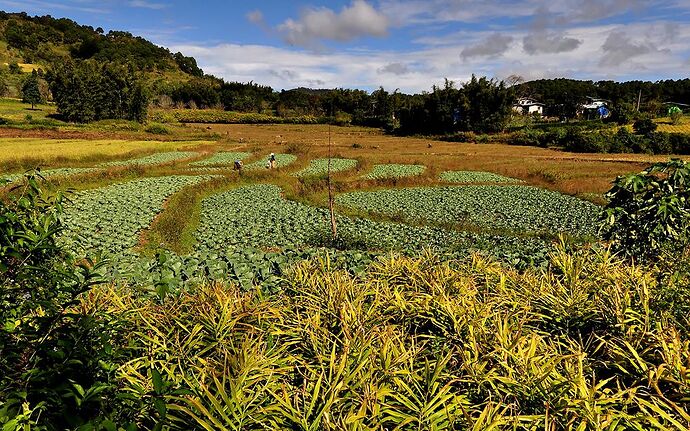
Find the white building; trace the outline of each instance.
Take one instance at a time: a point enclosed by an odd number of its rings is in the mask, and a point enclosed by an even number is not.
[[[542,116],[545,105],[530,98],[519,98],[517,103],[513,105],[513,110],[521,114],[526,115],[531,115],[536,114]]]

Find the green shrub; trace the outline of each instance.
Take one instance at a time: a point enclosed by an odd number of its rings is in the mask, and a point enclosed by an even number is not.
[[[154,123],[154,124],[149,125],[145,130],[147,133],[159,135],[167,135],[172,133],[168,128],[163,125],[158,123]]]
[[[649,135],[657,130],[658,126],[652,119],[646,118],[645,119],[641,119],[634,122],[633,126],[633,130],[635,134],[642,135]]]
[[[673,153],[676,154],[686,155],[690,154],[690,135],[686,134],[676,133],[670,133],[669,136],[669,141],[672,148]]]
[[[485,134],[480,134],[475,136],[475,143],[478,144],[486,144],[490,142],[491,141],[491,137],[489,135]]]
[[[545,134],[543,131],[526,128],[520,131],[511,134],[507,139],[507,143],[511,145],[530,146],[542,147],[546,147],[546,141],[544,140]]]
[[[683,117],[683,113],[681,110],[677,109],[672,111],[669,116],[672,124],[675,125],[679,125],[681,122]]]
[[[57,242],[61,231],[62,198],[60,194],[49,198],[41,190],[35,177],[29,175],[8,199],[0,202],[0,384],[0,422],[4,430],[25,429],[72,429],[82,426],[93,429],[95,421],[99,421],[106,393],[112,390],[109,380],[113,370],[107,365],[112,352],[109,337],[116,328],[105,320],[98,321],[86,314],[75,314],[71,309],[77,302],[79,296],[90,289],[98,280],[97,273],[98,267],[87,261],[79,262]]]
[[[609,202],[605,209],[602,230],[605,239],[611,240],[616,251],[640,259],[650,259],[658,257],[664,249],[679,253],[688,247],[688,229],[690,225],[690,164],[681,160],[673,160],[669,162],[656,164],[638,174],[634,174],[618,177],[610,191],[606,195]]]
[[[476,136],[474,132],[458,132],[453,134],[442,136],[441,140],[449,142],[474,143],[476,142]]]
[[[570,129],[563,138],[565,150],[567,151],[581,153],[605,153],[609,151],[610,142],[611,140],[610,135],[604,133],[590,132],[585,132],[575,129]]]

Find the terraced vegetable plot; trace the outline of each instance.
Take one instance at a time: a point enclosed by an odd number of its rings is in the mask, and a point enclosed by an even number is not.
[[[380,165],[375,165],[371,172],[363,177],[365,179],[378,179],[399,178],[415,176],[421,175],[425,171],[426,167],[422,165],[396,164],[382,164]]]
[[[297,160],[297,157],[291,154],[275,154],[277,168],[285,167],[293,163]],[[256,170],[265,169],[267,163],[269,159],[269,155],[267,155],[262,159],[257,161],[249,164],[245,166],[245,170]]]
[[[202,203],[201,221],[196,233],[200,251],[209,250],[225,251],[249,246],[254,247],[288,248],[319,245],[319,240],[328,234],[329,226],[327,210],[289,201],[281,197],[281,189],[274,185],[250,185],[206,198]],[[403,224],[376,222],[368,219],[337,216],[339,237],[349,241],[359,250],[387,250],[394,249],[415,254],[425,247],[454,251],[484,248],[499,256],[507,255],[518,249],[528,250],[532,253],[542,253],[546,246],[542,241],[484,235],[426,227],[416,227]]]
[[[443,181],[455,183],[519,183],[524,181],[488,172],[476,171],[448,171],[441,173],[440,178]]]
[[[169,163],[173,162],[198,156],[198,153],[194,152],[186,152],[177,151],[171,152],[159,153],[139,158],[127,160],[109,162],[97,165],[99,167],[115,167],[138,166],[145,166]]]
[[[102,170],[98,168],[55,168],[57,169],[42,170],[40,173],[44,178],[49,179],[49,178],[66,177],[78,175],[86,174]],[[16,181],[24,177],[24,173],[20,173],[16,174],[0,174],[0,180],[5,180],[11,182]]]
[[[575,235],[595,235],[595,223],[600,210],[594,204],[554,192],[530,186],[466,186],[414,188],[365,192],[354,192],[337,196],[337,204],[370,212],[400,217],[406,220],[456,224],[495,230],[506,230],[518,232],[546,232],[551,233],[566,232]]]
[[[235,160],[243,160],[251,156],[251,153],[247,152],[219,152],[214,154],[209,158],[191,163],[190,162],[190,166],[210,166],[229,165],[233,165]]]
[[[328,172],[328,159],[313,159],[308,167],[294,174],[294,176],[301,177],[315,176],[326,175]],[[331,172],[338,172],[353,169],[357,166],[357,160],[351,159],[339,159],[335,158],[331,160]]]
[[[165,200],[174,193],[185,187],[208,180],[211,176],[168,176],[170,177],[147,178],[109,186],[99,189],[82,192],[72,198],[73,202],[66,207],[64,218],[66,230],[63,238],[72,250],[79,252],[103,251],[115,254],[128,251],[137,244],[139,232],[149,226],[155,217],[163,208]]]

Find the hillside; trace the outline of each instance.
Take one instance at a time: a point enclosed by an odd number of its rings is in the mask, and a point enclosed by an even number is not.
[[[204,76],[203,71],[198,67],[195,58],[185,56],[181,53],[174,53],[143,38],[121,31],[112,31],[105,33],[103,29],[79,24],[67,18],[54,18],[50,16],[30,16],[25,13],[9,13],[0,11],[0,65],[7,65],[10,76],[30,72],[34,69],[49,69],[52,63],[67,60],[94,60],[100,62],[130,63],[137,71],[142,73],[152,84],[159,81],[174,82],[184,82],[191,78]],[[10,79],[10,96],[15,96],[17,79]]]

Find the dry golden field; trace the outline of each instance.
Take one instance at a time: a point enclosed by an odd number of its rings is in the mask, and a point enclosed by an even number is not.
[[[428,169],[421,177],[403,180],[404,184],[432,182],[437,181],[438,174],[447,170],[475,170],[492,172],[525,180],[529,183],[570,194],[583,196],[600,195],[608,189],[612,180],[619,175],[639,171],[651,163],[668,159],[668,156],[657,156],[626,154],[578,154],[549,149],[493,144],[451,143],[422,138],[412,138],[388,136],[375,129],[352,127],[332,127],[332,154],[339,157],[354,158],[360,161],[357,171],[339,175],[342,180],[355,180],[376,163],[412,163],[425,165]],[[227,147],[261,154],[273,151],[278,153],[291,152],[301,155],[295,167],[305,166],[309,159],[328,156],[328,126],[278,125],[203,125],[224,137],[218,144]]]

